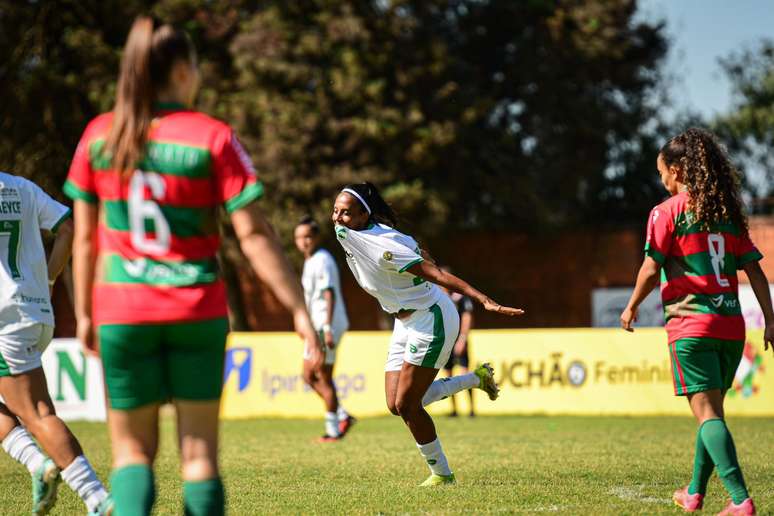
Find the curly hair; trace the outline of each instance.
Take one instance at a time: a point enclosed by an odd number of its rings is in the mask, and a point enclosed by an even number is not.
[[[702,228],[709,230],[711,226],[731,222],[740,228],[745,234],[748,230],[747,219],[742,206],[739,173],[730,160],[724,148],[710,131],[698,128],[691,128],[672,138],[661,148],[660,153],[666,166],[678,166],[684,174],[683,181],[687,188],[689,199],[689,208]]]

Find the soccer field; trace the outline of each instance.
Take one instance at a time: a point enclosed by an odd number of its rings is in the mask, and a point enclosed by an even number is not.
[[[320,513],[465,513],[480,512],[594,514],[678,514],[670,499],[672,490],[687,483],[691,471],[695,426],[690,418],[545,417],[480,417],[476,419],[437,417],[436,425],[459,484],[430,490],[416,487],[429,473],[399,418],[362,419],[342,443],[318,444],[315,439],[322,429],[321,421],[299,420],[252,420],[224,422],[221,461],[227,492],[228,512],[234,515]],[[733,418],[728,422],[734,434],[744,472],[760,514],[771,514],[774,505],[772,419]],[[178,464],[171,417],[163,422],[163,446],[156,468],[158,496],[155,514],[182,514],[181,485],[177,472]],[[0,490],[4,514],[28,514],[30,490],[28,473],[3,453],[0,459]],[[102,424],[78,423],[71,425],[101,477],[107,479],[110,456],[106,427]],[[61,485],[59,501],[51,514],[76,514],[85,512],[84,506],[66,486]],[[711,515],[721,509],[726,496],[718,479],[712,478],[704,512]]]

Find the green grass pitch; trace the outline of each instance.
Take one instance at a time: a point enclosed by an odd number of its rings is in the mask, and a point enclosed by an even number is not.
[[[422,490],[416,487],[428,474],[408,431],[398,418],[362,419],[342,443],[318,444],[315,439],[322,431],[322,421],[300,420],[251,420],[223,422],[221,462],[227,493],[228,512],[233,515],[276,514],[472,513],[655,514],[680,514],[670,499],[672,491],[689,481],[696,426],[690,418],[536,417],[479,417],[475,419],[436,417],[436,426],[459,485]],[[772,419],[732,418],[728,421],[735,438],[744,473],[761,514],[774,514],[774,448]],[[171,417],[163,419],[162,448],[156,467],[158,497],[154,514],[182,514],[181,485]],[[29,514],[30,480],[25,469],[0,453],[0,498],[3,502],[2,514]],[[73,423],[72,427],[102,479],[108,478],[110,456],[105,424]],[[85,514],[84,506],[63,483],[53,515]],[[721,509],[726,497],[719,479],[712,477],[703,513],[712,515]]]

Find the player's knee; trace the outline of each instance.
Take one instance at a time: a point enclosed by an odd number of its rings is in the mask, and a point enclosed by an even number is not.
[[[191,481],[200,481],[215,478],[218,476],[217,461],[205,456],[182,461],[182,476],[184,480]]]
[[[396,405],[395,400],[388,400],[387,403],[388,410],[389,410],[391,414],[396,416],[400,415]]]
[[[308,368],[304,368],[302,375],[303,380],[307,385],[312,386],[312,385],[315,381],[315,376],[314,372],[310,369]]]
[[[399,415],[405,420],[410,420],[418,413],[421,408],[420,404],[414,401],[411,401],[404,398],[400,398],[396,400],[396,408]]]

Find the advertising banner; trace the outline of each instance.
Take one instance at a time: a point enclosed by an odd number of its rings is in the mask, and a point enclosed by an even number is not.
[[[665,332],[661,329],[640,329],[631,334],[618,329],[551,329],[547,330],[476,330],[471,335],[471,363],[487,361],[493,364],[502,392],[498,400],[492,403],[481,391],[474,391],[477,412],[482,414],[689,415],[686,399],[675,396]],[[292,417],[322,417],[322,401],[303,383],[301,376],[301,343],[295,335],[280,333],[233,333],[228,344],[222,414],[226,419],[269,416]],[[389,339],[388,332],[348,332],[340,345],[334,377],[342,404],[355,416],[387,415],[384,398],[384,365]],[[772,354],[764,355],[760,330],[748,333],[748,343],[726,406],[728,415],[774,416],[774,379]],[[428,407],[431,413],[444,413],[450,410],[449,400],[443,400]],[[467,411],[467,396],[463,392],[458,398],[460,413]]]
[[[53,339],[43,356],[42,360],[50,395],[58,415],[65,420],[106,421],[106,409],[102,367],[98,358],[85,356],[78,341],[74,339]]]

